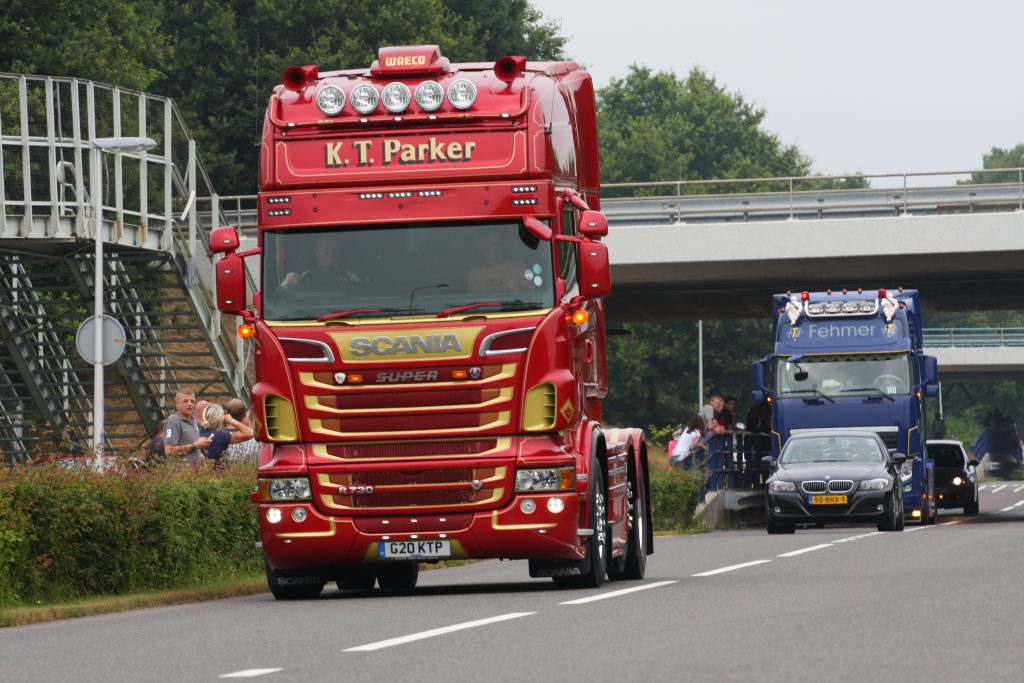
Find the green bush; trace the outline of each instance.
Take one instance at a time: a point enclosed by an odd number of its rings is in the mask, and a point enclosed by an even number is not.
[[[255,573],[262,567],[261,554],[255,546],[258,535],[255,506],[248,500],[256,477],[252,468],[243,466],[216,473],[164,468],[120,475],[68,470],[53,466],[11,468],[0,472],[0,605],[34,604],[106,594],[113,594],[207,583],[246,572]]]
[[[703,473],[696,470],[667,469],[667,455],[661,458],[655,450],[651,459],[651,479],[652,523],[655,531],[681,531],[691,527],[703,484]]]

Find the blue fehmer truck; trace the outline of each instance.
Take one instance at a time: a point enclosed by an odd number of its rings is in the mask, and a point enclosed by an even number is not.
[[[933,465],[926,452],[925,397],[938,396],[937,359],[923,354],[919,292],[912,290],[830,291],[791,293],[773,295],[773,352],[753,365],[754,402],[769,401],[772,409],[772,454],[776,457],[790,435],[804,430],[827,428],[862,428],[877,432],[889,448],[908,456],[901,471],[905,514],[911,519],[934,524],[935,510]]]

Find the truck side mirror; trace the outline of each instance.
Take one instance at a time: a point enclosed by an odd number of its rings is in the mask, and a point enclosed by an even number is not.
[[[209,248],[212,254],[233,252],[238,249],[240,243],[237,231],[234,226],[222,226],[211,231],[209,242]]]
[[[902,453],[896,452],[891,454],[891,459],[894,465],[902,465],[907,460],[907,456]]]
[[[939,395],[938,374],[938,368],[937,359],[933,356],[923,356],[924,368],[924,383],[925,381],[924,392],[926,397],[936,397]]]
[[[581,296],[588,298],[599,298],[604,297],[611,293],[610,266],[607,246],[600,242],[584,241],[579,244],[579,280]]]
[[[222,313],[238,315],[246,308],[246,288],[244,264],[243,259],[233,253],[229,253],[216,262],[216,291],[217,307]]]
[[[589,238],[598,239],[608,234],[608,224],[606,216],[602,212],[591,210],[586,210],[581,213],[578,227],[579,233],[584,236]]]

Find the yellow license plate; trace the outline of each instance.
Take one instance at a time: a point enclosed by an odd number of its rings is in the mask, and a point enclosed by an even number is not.
[[[809,499],[810,504],[815,505],[826,505],[847,504],[847,495],[818,495],[816,496],[810,496]]]

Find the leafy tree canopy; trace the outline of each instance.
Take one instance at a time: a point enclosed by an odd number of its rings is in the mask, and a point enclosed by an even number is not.
[[[1024,142],[1010,149],[1004,149],[994,146],[989,153],[983,155],[983,169],[1016,169],[1024,168]],[[1013,183],[1020,182],[1020,174],[1016,171],[973,173],[968,183]]]
[[[202,159],[219,194],[255,193],[259,135],[267,100],[284,67],[295,64],[317,64],[322,71],[370,66],[380,46],[411,44],[439,44],[444,55],[453,61],[488,61],[504,54],[521,54],[531,59],[560,58],[566,40],[525,0],[498,3],[472,0],[277,0],[95,0],[87,3],[53,0],[42,13],[39,4],[25,0],[9,0],[0,14],[0,70],[89,79],[173,97],[201,151]]]

